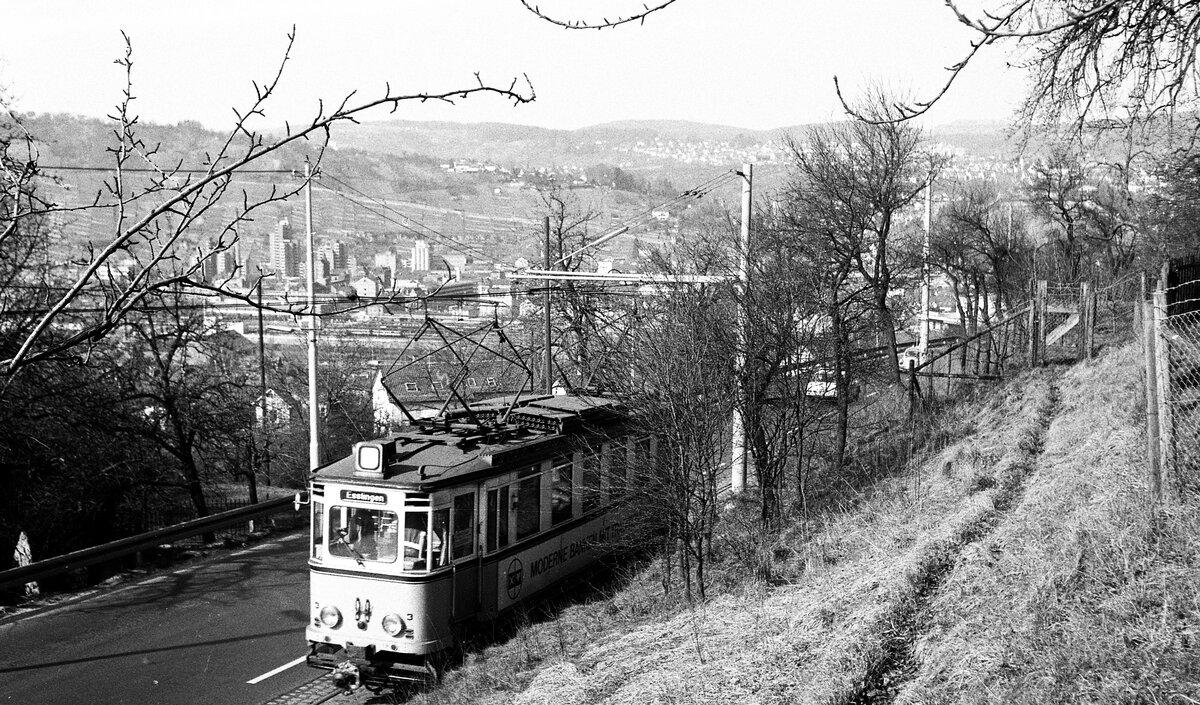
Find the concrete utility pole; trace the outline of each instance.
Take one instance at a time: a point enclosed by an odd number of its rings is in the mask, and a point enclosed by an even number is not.
[[[268,410],[266,375],[265,369],[266,365],[265,348],[262,279],[262,272],[260,267],[257,288],[257,310],[260,398],[260,411],[262,416],[260,426],[263,444],[262,453],[262,460],[266,479],[269,485],[271,481],[270,462],[270,439],[268,427]],[[250,474],[250,485],[251,503],[257,503],[257,480],[256,476],[257,468],[252,468]]]
[[[739,494],[744,491],[750,465],[750,459],[746,447],[746,435],[743,416],[739,404],[734,405],[732,420],[731,488],[732,494]],[[742,187],[739,269],[738,275],[739,285],[744,293],[748,283],[748,250],[750,243],[750,223],[752,200],[752,178],[753,164],[746,163],[741,167]],[[738,349],[735,369],[738,375],[738,392],[740,398],[741,390],[740,376],[745,364],[745,355],[742,349],[745,343],[745,318],[742,306],[738,306],[737,331]]]
[[[921,303],[922,310],[918,346],[919,359],[922,364],[928,360],[930,317],[930,274],[929,263],[932,217],[932,195],[933,173],[931,168],[926,189],[924,223],[924,234],[922,268],[922,280]]]
[[[544,394],[553,394],[553,366],[552,343],[551,286],[547,280],[544,292],[544,368],[545,372],[544,389]],[[544,229],[545,267],[548,272],[552,268],[552,263],[550,245],[550,219],[548,215],[544,219]]]
[[[305,219],[307,242],[307,268],[308,328],[308,373],[310,422],[309,427],[310,470],[316,470],[321,464],[320,429],[317,384],[317,324],[315,296],[315,257],[314,236],[312,224],[312,173],[310,164],[306,161],[304,169],[305,187]]]

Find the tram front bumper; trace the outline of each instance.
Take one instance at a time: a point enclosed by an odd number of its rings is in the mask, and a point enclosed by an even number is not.
[[[311,667],[332,671],[335,682],[339,688],[352,691],[365,684],[426,682],[434,675],[422,656],[409,661],[387,652],[377,652],[373,646],[337,646],[312,642],[312,649],[307,658],[307,664]]]

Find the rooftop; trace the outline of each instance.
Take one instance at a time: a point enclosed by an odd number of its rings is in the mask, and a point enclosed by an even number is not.
[[[317,470],[313,478],[418,491],[431,491],[489,474],[509,471],[522,464],[538,462],[552,455],[564,455],[574,449],[584,438],[598,434],[620,423],[624,418],[617,402],[611,398],[585,395],[547,396],[518,397],[501,397],[421,423],[416,429],[387,438],[356,444],[354,453]],[[357,467],[359,451],[363,448],[377,448],[383,461],[380,472],[363,471]]]

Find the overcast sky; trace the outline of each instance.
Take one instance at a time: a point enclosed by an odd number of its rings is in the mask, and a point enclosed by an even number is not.
[[[124,52],[123,29],[133,42],[135,108],[144,120],[170,123],[191,118],[218,129],[230,126],[233,106],[245,106],[253,96],[251,80],[263,82],[274,73],[293,23],[298,33],[278,100],[268,108],[267,126],[311,117],[320,98],[330,102],[355,89],[365,98],[381,96],[385,82],[404,92],[436,91],[473,85],[477,70],[490,83],[507,85],[514,76],[528,75],[537,93],[536,103],[515,108],[496,98],[474,98],[454,107],[412,104],[392,116],[415,120],[497,121],[568,129],[621,119],[678,119],[764,129],[839,118],[832,78],[836,73],[849,93],[860,91],[873,82],[928,97],[946,77],[942,67],[958,61],[966,50],[969,35],[940,0],[681,0],[638,25],[600,31],[568,31],[539,20],[514,0],[398,0],[333,3],[259,0],[188,2],[141,1],[71,2],[41,1],[10,4],[0,27],[0,82],[22,111],[65,112],[100,117],[111,111],[123,88],[122,70],[112,62]],[[930,113],[928,123],[934,126],[959,119],[1008,119],[1020,96],[1024,79],[997,50],[967,69],[945,100]],[[568,18],[616,17],[630,4],[625,0],[537,0],[543,10]],[[598,7],[590,16],[570,8]]]

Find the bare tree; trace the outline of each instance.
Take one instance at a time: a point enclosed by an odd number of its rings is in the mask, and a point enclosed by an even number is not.
[[[359,343],[340,341],[335,336],[323,346],[322,358],[317,370],[318,408],[314,411],[320,416],[322,463],[344,456],[353,443],[375,436],[371,396],[372,375],[368,366],[369,352]],[[307,365],[303,358],[280,355],[268,377],[268,386],[276,390],[282,402],[289,409],[288,421],[277,420],[273,425],[278,437],[271,440],[278,462],[272,470],[280,484],[292,483],[302,487],[307,480],[309,469],[307,419],[314,410],[309,409],[306,398],[292,394],[286,390],[303,389],[307,386]]]
[[[979,310],[985,319],[991,313],[1009,309],[1022,297],[1029,270],[1032,247],[1028,238],[1025,212],[1004,199],[992,181],[972,180],[953,189],[949,202],[939,210],[932,247],[936,254],[932,262],[944,271],[955,286],[957,304],[962,306],[960,282],[973,282],[972,289],[994,303]],[[964,312],[963,320],[975,320]],[[967,295],[965,301],[978,300]]]
[[[947,79],[928,99],[896,103],[894,115],[867,115],[853,109],[845,100],[835,77],[835,87],[847,112],[866,120],[907,120],[925,113],[945,95],[966,66],[987,46],[1011,44],[1026,48],[1030,58],[1022,64],[1030,76],[1030,85],[1021,110],[1021,121],[1026,128],[1069,123],[1078,137],[1087,125],[1127,128],[1144,121],[1194,110],[1198,97],[1196,53],[1200,35],[1200,2],[1192,0],[1170,3],[1147,0],[999,0],[971,15],[952,0],[946,3],[961,23],[977,32],[959,61],[948,67]]]
[[[1095,279],[1101,276],[1118,277],[1130,268],[1143,250],[1144,239],[1140,233],[1147,229],[1150,199],[1135,193],[1136,187],[1132,182],[1134,167],[1129,162],[1114,164],[1089,164],[1074,151],[1060,145],[1054,148],[1048,158],[1035,164],[1033,177],[1025,190],[1032,213],[1046,223],[1043,241],[1053,247],[1053,257],[1043,273],[1071,283],[1088,278]]]
[[[921,132],[910,124],[890,122],[857,122],[809,130],[803,144],[793,139],[789,144],[797,184],[791,191],[803,200],[806,211],[818,219],[810,223],[824,231],[837,252],[848,257],[853,269],[869,285],[878,322],[878,333],[889,348],[893,382],[899,382],[899,366],[895,334],[896,323],[888,298],[896,283],[895,263],[901,259],[893,251],[897,238],[897,220],[901,211],[910,205],[923,190],[932,172],[923,162],[929,159],[921,150]],[[881,93],[871,111],[883,115],[888,109]],[[817,194],[826,204],[816,202],[808,193]]]
[[[1152,261],[1158,261],[1200,249],[1200,233],[1195,224],[1200,221],[1200,159],[1193,155],[1177,155],[1157,167],[1156,174],[1163,184],[1163,188],[1150,195],[1147,211],[1153,215],[1145,230],[1153,235],[1148,254]]]
[[[810,273],[807,284],[818,303],[824,328],[821,345],[813,350],[812,357],[823,360],[834,380],[835,431],[828,461],[834,473],[841,471],[845,460],[849,429],[849,408],[854,372],[850,353],[853,342],[860,342],[863,312],[871,307],[871,286],[853,278],[867,244],[863,201],[856,195],[854,175],[845,163],[833,128],[810,131],[807,142],[790,141],[792,163],[789,183],[780,195],[777,227],[789,234],[800,259],[806,263]]]
[[[812,261],[813,250],[805,246],[803,237],[777,208],[757,215],[747,256],[748,274],[745,286],[737,288],[735,295],[742,310],[742,365],[738,399],[753,459],[760,501],[760,520],[765,530],[777,527],[783,518],[785,496],[792,477],[803,508],[805,470],[812,462],[806,450],[814,445],[811,435],[821,433],[827,413],[825,389],[820,382],[831,365],[826,361],[828,300],[822,297],[823,273]]]
[[[1057,260],[1051,271],[1058,271],[1066,282],[1077,282],[1085,256],[1085,189],[1088,185],[1087,175],[1080,159],[1063,147],[1055,147],[1047,159],[1036,164],[1033,177],[1027,189],[1027,198],[1034,214],[1050,225],[1045,240],[1053,244]]]
[[[174,293],[155,311],[134,313],[124,319],[116,334],[92,356],[116,384],[115,412],[98,423],[147,453],[157,468],[155,483],[184,489],[198,517],[209,513],[206,486],[222,476],[234,476],[250,445],[253,411],[252,401],[257,390],[244,359],[251,346],[236,333],[223,333],[205,321],[202,307],[185,295]]]
[[[277,71],[263,83],[253,82],[254,97],[245,108],[234,111],[234,124],[223,140],[197,164],[162,163],[159,145],[146,144],[139,136],[139,117],[131,110],[134,93],[132,50],[128,42],[125,55],[118,61],[126,70],[125,94],[111,118],[114,124],[113,139],[108,148],[113,174],[89,204],[66,206],[26,197],[0,212],[0,249],[9,250],[25,223],[54,214],[89,211],[114,223],[105,241],[93,247],[72,264],[70,277],[0,362],[3,373],[9,376],[23,367],[94,342],[118,326],[121,320],[163,293],[179,289],[216,291],[255,304],[253,292],[233,291],[227,282],[205,282],[201,271],[206,260],[233,247],[245,226],[261,208],[295,195],[306,183],[299,179],[285,186],[271,186],[265,195],[234,187],[234,179],[275,157],[291,156],[298,167],[302,157],[317,169],[334,125],[355,122],[368,111],[427,101],[451,102],[482,94],[494,95],[520,105],[535,99],[531,85],[519,88],[515,79],[507,87],[487,85],[477,74],[475,84],[449,91],[401,93],[387,86],[379,97],[359,101],[354,92],[330,106],[319,102],[313,118],[299,126],[287,125],[282,136],[258,130],[285,69],[295,36],[293,29]],[[37,152],[31,152],[22,164],[10,164],[20,183],[29,183],[37,173]],[[211,239],[201,245],[190,244],[190,237],[205,218]],[[288,303],[281,307],[290,312],[311,314],[304,303]],[[232,209],[218,208],[218,204],[232,204]]]
[[[625,401],[638,427],[660,439],[660,456],[638,469],[631,499],[640,509],[634,513],[645,522],[638,531],[662,537],[665,578],[677,571],[687,596],[704,598],[707,585],[705,569],[711,550],[712,533],[719,510],[719,478],[728,470],[729,420],[735,395],[732,347],[733,311],[727,291],[707,285],[667,289],[646,302],[622,356],[627,374],[611,383]]]
[[[594,284],[572,281],[554,282],[551,300],[552,314],[552,338],[564,353],[554,360],[567,386],[581,387],[589,385],[596,374],[596,363],[603,358],[599,306],[596,300],[599,290]],[[597,217],[597,213],[583,206],[572,196],[557,188],[540,193],[544,210],[549,219],[549,259],[554,270],[569,272],[583,271],[585,264],[594,261],[595,251],[577,253],[588,244],[591,224]]]

